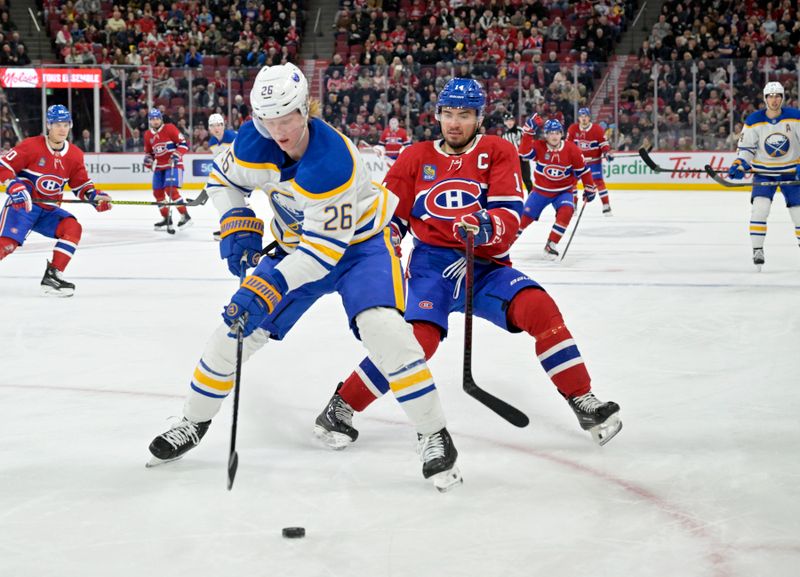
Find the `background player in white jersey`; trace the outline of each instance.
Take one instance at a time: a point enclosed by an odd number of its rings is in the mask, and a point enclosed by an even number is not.
[[[74,216],[58,206],[63,196],[64,188],[68,185],[76,196],[92,203],[98,212],[111,209],[109,194],[96,190],[86,171],[83,151],[67,141],[72,125],[71,113],[64,105],[52,105],[46,112],[46,135],[27,138],[0,158],[0,182],[6,182],[8,198],[0,211],[0,260],[9,255],[24,242],[30,232],[36,232],[46,237],[56,239],[52,260],[48,262],[41,286],[43,294],[62,297],[74,295],[75,284],[65,281],[62,274],[77,249],[82,233],[82,227]]]
[[[733,179],[741,179],[749,170],[754,173],[751,201],[750,235],[753,251],[753,262],[760,269],[765,262],[764,245],[767,229],[767,220],[776,190],[780,188],[795,227],[795,236],[800,245],[800,185],[771,185],[763,183],[800,180],[800,110],[784,106],[784,87],[778,82],[768,82],[763,90],[766,107],[751,114],[747,118],[739,140],[737,155],[729,170],[729,176]]]
[[[261,68],[252,87],[251,103],[254,119],[242,125],[232,148],[216,159],[206,189],[221,215],[221,254],[234,274],[239,275],[242,267],[255,265],[262,243],[263,223],[243,201],[256,187],[267,192],[274,214],[270,229],[280,245],[276,254],[262,258],[223,311],[224,323],[214,332],[194,372],[184,410],[184,419],[152,442],[149,449],[157,460],[166,461],[178,458],[198,443],[234,384],[236,345],[231,326],[239,322],[244,328],[244,360],[270,340],[281,340],[315,301],[325,294],[339,292],[352,329],[388,377],[397,397],[409,397],[401,405],[417,430],[424,478],[432,478],[438,490],[447,490],[462,482],[456,463],[457,453],[448,432],[434,381],[410,325],[403,320],[404,299],[401,266],[391,244],[389,222],[398,200],[383,187],[370,182],[369,170],[352,141],[316,117],[318,103],[310,110],[307,80],[296,66],[287,64]]]
[[[225,129],[225,118],[220,113],[215,113],[209,116],[208,126],[211,137],[209,140],[209,147],[213,155],[216,156],[230,147],[234,141],[237,133],[232,129]],[[214,240],[220,240],[220,231],[216,231],[212,233]]]
[[[475,285],[473,301],[475,314],[510,332],[525,332],[534,338],[536,355],[554,385],[574,411],[582,428],[589,431],[601,445],[609,441],[622,427],[617,403],[599,401],[592,392],[589,372],[554,300],[539,284],[511,266],[509,252],[519,226],[523,195],[517,147],[496,136],[478,135],[487,98],[480,84],[474,79],[454,78],[443,88],[437,99],[437,114],[443,137],[440,141],[416,143],[403,152],[388,173],[384,184],[400,199],[392,223],[397,244],[408,230],[416,241],[408,263],[406,320],[412,323],[415,335],[429,359],[447,334],[449,313],[464,311],[463,283],[466,271],[464,253],[465,228],[475,232]],[[332,448],[340,449],[355,441],[359,433],[352,425],[353,411],[360,411],[389,390],[389,379],[373,360],[367,357],[338,389],[316,421],[315,434]]]

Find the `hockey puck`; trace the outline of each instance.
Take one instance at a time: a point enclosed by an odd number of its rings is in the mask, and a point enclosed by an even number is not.
[[[300,538],[304,537],[306,532],[304,527],[286,527],[282,529],[282,533],[283,537],[292,539],[296,538]]]

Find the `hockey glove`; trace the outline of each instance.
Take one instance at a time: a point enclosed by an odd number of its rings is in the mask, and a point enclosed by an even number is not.
[[[29,184],[18,179],[12,179],[8,185],[6,191],[10,198],[10,202],[13,209],[28,212],[32,211],[32,201],[30,193],[31,188]]]
[[[220,223],[220,257],[227,260],[229,270],[235,276],[239,277],[242,265],[248,268],[256,265],[258,257],[262,248],[262,240],[264,229],[264,224],[263,220],[256,218],[254,212],[248,208],[234,208],[224,214]],[[247,254],[246,264],[241,262],[246,252]]]
[[[474,245],[477,246],[494,244],[500,241],[504,232],[504,223],[498,216],[492,215],[486,209],[461,217],[460,221],[454,223],[453,228],[454,238],[465,243],[468,232],[473,232],[474,236]]]
[[[170,161],[173,168],[177,168],[179,163],[181,162],[181,156],[177,153],[172,153],[171,158],[170,156]]]
[[[523,133],[528,134],[535,136],[544,124],[544,120],[538,113],[534,113],[531,117],[528,118],[522,128]]]
[[[593,201],[596,195],[597,189],[595,185],[584,185],[583,200],[588,203]]]
[[[608,153],[605,155],[605,159],[609,162],[613,162],[614,161],[614,157],[612,154]]]
[[[154,159],[152,155],[148,154],[147,153],[144,157],[143,164],[145,169],[152,169],[154,163]]]
[[[274,270],[258,275],[254,274],[246,277],[240,288],[233,296],[223,312],[222,316],[225,323],[231,327],[237,322],[242,325],[244,337],[248,336],[261,325],[267,316],[273,312],[287,290],[287,284],[280,272]]]
[[[97,212],[103,212],[112,209],[111,198],[107,193],[94,189],[90,189],[82,193],[78,196],[83,200],[87,200],[91,202]]]
[[[729,169],[728,172],[729,177],[734,180],[741,179],[744,177],[746,171],[750,171],[751,167],[746,161],[738,157],[732,164]]]
[[[390,240],[396,256],[400,259],[402,256],[402,248],[401,250],[402,235],[399,227],[396,223],[392,222],[389,226],[390,226],[391,236]]]

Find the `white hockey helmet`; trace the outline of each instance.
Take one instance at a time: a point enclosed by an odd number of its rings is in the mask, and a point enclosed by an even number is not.
[[[211,114],[208,120],[208,124],[209,128],[215,125],[225,125],[225,121],[223,116],[219,113]]]
[[[263,67],[256,76],[251,92],[250,101],[254,116],[263,120],[267,120],[284,116],[298,109],[303,116],[308,118],[309,106],[309,92],[307,80],[301,70],[291,63]]]
[[[779,94],[784,98],[784,88],[780,82],[773,81],[766,84],[763,90],[763,97],[766,99],[767,96],[773,94]]]

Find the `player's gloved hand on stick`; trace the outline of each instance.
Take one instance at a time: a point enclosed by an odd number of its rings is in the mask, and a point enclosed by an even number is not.
[[[465,243],[468,231],[474,233],[474,245],[477,246],[495,244],[501,240],[504,230],[504,223],[498,216],[492,215],[486,209],[467,215],[461,217],[461,219],[453,224],[453,231],[455,239]]]
[[[30,185],[18,179],[14,179],[9,182],[6,191],[10,198],[11,205],[14,210],[23,210],[29,213],[32,209],[32,200],[30,192]]]
[[[614,161],[614,157],[611,153],[607,153],[605,156],[605,158],[608,162],[612,162]]]
[[[171,163],[173,168],[177,167],[181,160],[181,156],[177,153],[173,153],[170,157],[170,161]]]
[[[105,192],[94,189],[90,189],[79,194],[82,200],[87,200],[91,202],[97,212],[103,212],[111,209],[112,207],[111,201],[112,201],[111,197]]]
[[[244,337],[248,336],[262,324],[264,320],[275,308],[281,300],[288,288],[285,280],[279,272],[274,269],[270,271],[258,272],[246,277],[240,288],[233,296],[223,312],[222,316],[225,323],[231,327],[238,322],[242,324]]]
[[[238,277],[242,271],[242,267],[248,268],[256,265],[260,256],[264,226],[263,220],[256,218],[255,214],[250,208],[234,208],[224,214],[220,222],[220,256],[227,261],[229,269],[233,275]],[[247,258],[242,262],[244,254],[247,253]]]
[[[584,189],[583,196],[584,202],[592,202],[596,195],[597,189],[595,185],[584,185]]]
[[[391,236],[390,238],[392,246],[397,257],[400,258],[402,257],[402,248],[401,250],[402,235],[399,227],[396,223],[392,222],[390,225]]]
[[[736,158],[728,170],[728,174],[730,178],[735,180],[740,179],[744,177],[746,172],[750,170],[751,166],[747,162],[740,158]]]
[[[535,136],[544,124],[544,120],[538,113],[534,113],[531,117],[528,118],[522,128],[523,133],[528,134]]]
[[[154,162],[154,158],[151,154],[146,154],[143,160],[143,164],[146,169],[152,169]]]

